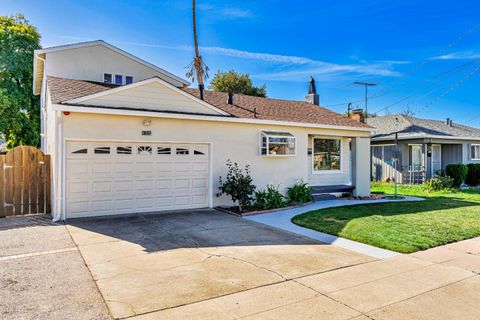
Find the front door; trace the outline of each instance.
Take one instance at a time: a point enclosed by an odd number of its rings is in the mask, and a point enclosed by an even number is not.
[[[441,164],[441,145],[432,145],[432,153],[431,157],[432,161],[432,176],[436,176],[438,171],[440,171],[442,167]]]

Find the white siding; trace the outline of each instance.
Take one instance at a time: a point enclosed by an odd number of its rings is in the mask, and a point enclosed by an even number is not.
[[[151,78],[156,76],[178,87],[183,86],[179,81],[172,79],[153,69],[132,59],[101,45],[50,52],[46,54],[46,75],[51,76],[81,80],[87,80],[99,82],[103,82],[103,74],[106,73],[128,75],[133,76],[135,82]]]
[[[131,88],[84,101],[82,104],[100,106],[105,106],[129,108],[168,111],[192,113],[198,113],[216,115],[219,113],[188,97],[182,95],[162,84],[158,82],[151,82]]]
[[[64,132],[64,138],[76,140],[80,139],[110,141],[138,141],[188,143],[212,143],[212,148],[211,152],[212,160],[213,193],[217,193],[219,176],[225,177],[227,159],[238,162],[241,166],[250,165],[254,182],[258,188],[263,188],[270,184],[280,187],[281,192],[285,192],[287,187],[302,179],[311,183],[322,184],[344,184],[350,181],[349,172],[349,151],[348,138],[343,139],[344,160],[344,172],[340,174],[323,175],[317,180],[310,181],[309,176],[311,165],[307,152],[309,134],[319,135],[338,136],[345,135],[352,136],[369,134],[351,131],[259,125],[248,124],[151,118],[152,122],[148,130],[152,131],[152,136],[142,136],[140,131],[145,130],[141,121],[142,117],[116,116],[89,114],[72,113],[67,116],[63,116]],[[259,153],[259,136],[261,130],[273,131],[277,130],[288,131],[296,137],[297,147],[297,155],[293,157],[261,157]],[[213,197],[213,205],[230,204],[229,199],[225,197],[219,198]]]

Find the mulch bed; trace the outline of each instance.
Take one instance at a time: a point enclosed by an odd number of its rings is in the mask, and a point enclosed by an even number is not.
[[[228,213],[237,216],[249,216],[262,214],[285,210],[300,207],[302,207],[310,204],[314,202],[310,200],[310,202],[299,204],[290,205],[285,207],[268,210],[253,210],[249,211],[247,210],[241,213],[239,211],[237,206],[231,207],[215,207],[216,210]]]

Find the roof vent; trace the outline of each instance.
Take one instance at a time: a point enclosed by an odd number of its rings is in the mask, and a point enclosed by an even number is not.
[[[234,94],[232,93],[228,93],[228,97],[227,102],[228,104],[233,105],[233,100]]]

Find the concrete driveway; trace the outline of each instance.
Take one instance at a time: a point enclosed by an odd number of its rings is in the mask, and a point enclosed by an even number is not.
[[[64,225],[51,223],[51,218],[44,216],[23,217],[0,219],[0,319],[4,320],[15,319],[63,319],[96,320],[111,319],[106,306],[82,258]]]
[[[201,312],[189,318],[215,319],[247,316],[273,307],[311,299],[317,306],[312,314],[323,312],[335,314],[332,318],[345,319],[362,314],[320,294],[305,283],[290,281],[330,271],[374,261],[376,259],[340,248],[323,244],[307,238],[211,210],[202,210],[189,212],[104,219],[69,221],[68,228],[96,282],[114,318],[124,318],[139,315],[161,319],[188,318],[188,312]],[[214,298],[222,299],[221,305],[231,311],[223,311],[212,304]],[[247,303],[239,308],[236,295]],[[172,312],[187,312],[187,316],[169,314]],[[187,306],[187,310],[171,311],[180,306]]]

